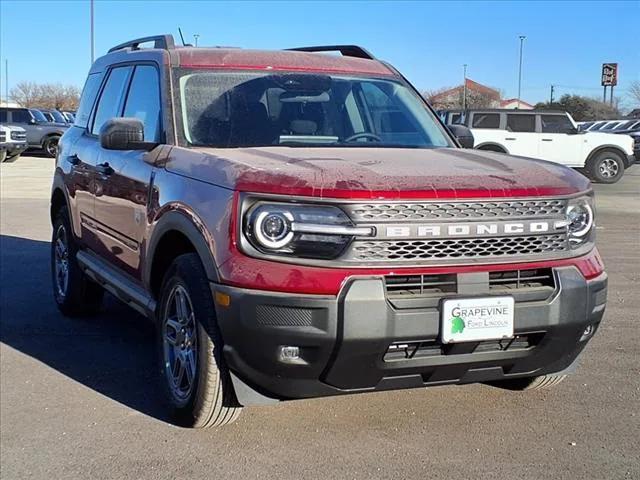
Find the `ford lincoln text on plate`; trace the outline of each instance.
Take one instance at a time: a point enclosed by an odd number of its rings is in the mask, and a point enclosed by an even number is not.
[[[87,78],[75,123],[61,138],[51,198],[53,231],[51,263],[55,301],[65,315],[87,315],[98,310],[105,289],[156,322],[159,365],[168,405],[182,424],[197,427],[221,425],[236,419],[242,406],[349,393],[481,382],[518,390],[553,385],[562,380],[600,324],[605,307],[607,278],[594,241],[594,202],[589,180],[568,168],[547,162],[463,149],[417,92],[394,68],[356,46],[311,47],[282,51],[179,47],[166,35],[135,40],[118,46],[94,63]],[[461,138],[469,134],[465,127],[457,128]]]

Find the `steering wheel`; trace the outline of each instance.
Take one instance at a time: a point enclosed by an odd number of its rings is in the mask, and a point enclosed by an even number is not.
[[[350,142],[358,140],[363,138],[367,138],[381,143],[382,139],[377,135],[369,132],[361,132],[350,136],[344,139],[344,142]]]

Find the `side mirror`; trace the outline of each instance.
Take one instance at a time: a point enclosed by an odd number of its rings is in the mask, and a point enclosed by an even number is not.
[[[151,142],[144,142],[144,127],[142,122],[136,118],[130,118],[120,117],[111,119],[106,121],[100,130],[99,138],[102,148],[109,150],[139,150],[150,151],[159,144]]]
[[[472,149],[474,146],[474,138],[472,133],[470,129],[464,125],[456,124],[448,124],[447,127],[451,133],[458,141],[463,148],[467,148]]]

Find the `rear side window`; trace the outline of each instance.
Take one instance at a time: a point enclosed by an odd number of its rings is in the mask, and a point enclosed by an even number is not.
[[[27,110],[13,110],[12,113],[12,122],[19,123],[29,123],[31,120],[31,115],[29,114]]]
[[[131,67],[122,67],[113,69],[110,73],[102,92],[97,106],[93,124],[92,133],[98,135],[102,127],[106,121],[112,118],[120,116],[122,109],[122,104],[125,90],[131,69]]]
[[[542,131],[544,133],[565,133],[569,132],[574,129],[573,125],[567,116],[563,115],[541,115]]]
[[[507,114],[507,130],[513,132],[535,132],[535,115],[513,114]]]
[[[499,114],[495,113],[476,113],[473,115],[472,128],[487,129],[498,129],[500,124],[500,118]]]
[[[102,78],[102,74],[98,73],[90,74],[85,82],[75,120],[75,125],[82,128],[86,128],[87,127],[92,107],[95,101]]]
[[[134,117],[140,119],[144,126],[144,140],[148,142],[155,142],[159,140],[160,124],[160,102],[159,79],[156,68],[152,66],[144,65],[135,68],[133,77],[127,98],[124,113],[124,117]]]

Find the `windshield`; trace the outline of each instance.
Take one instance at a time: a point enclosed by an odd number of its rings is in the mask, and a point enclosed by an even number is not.
[[[449,147],[453,145],[430,112],[411,90],[398,82],[381,79],[306,73],[230,73],[197,70],[183,72],[179,79],[184,135],[191,145],[229,148],[273,145],[304,146],[405,147],[420,148]]]
[[[31,108],[30,112],[36,122],[41,123],[47,123],[49,122],[42,112],[38,110],[32,109]]]
[[[67,123],[66,119],[65,118],[60,112],[56,110],[51,110],[53,111],[50,111],[51,116],[53,117],[56,122],[63,123]]]

